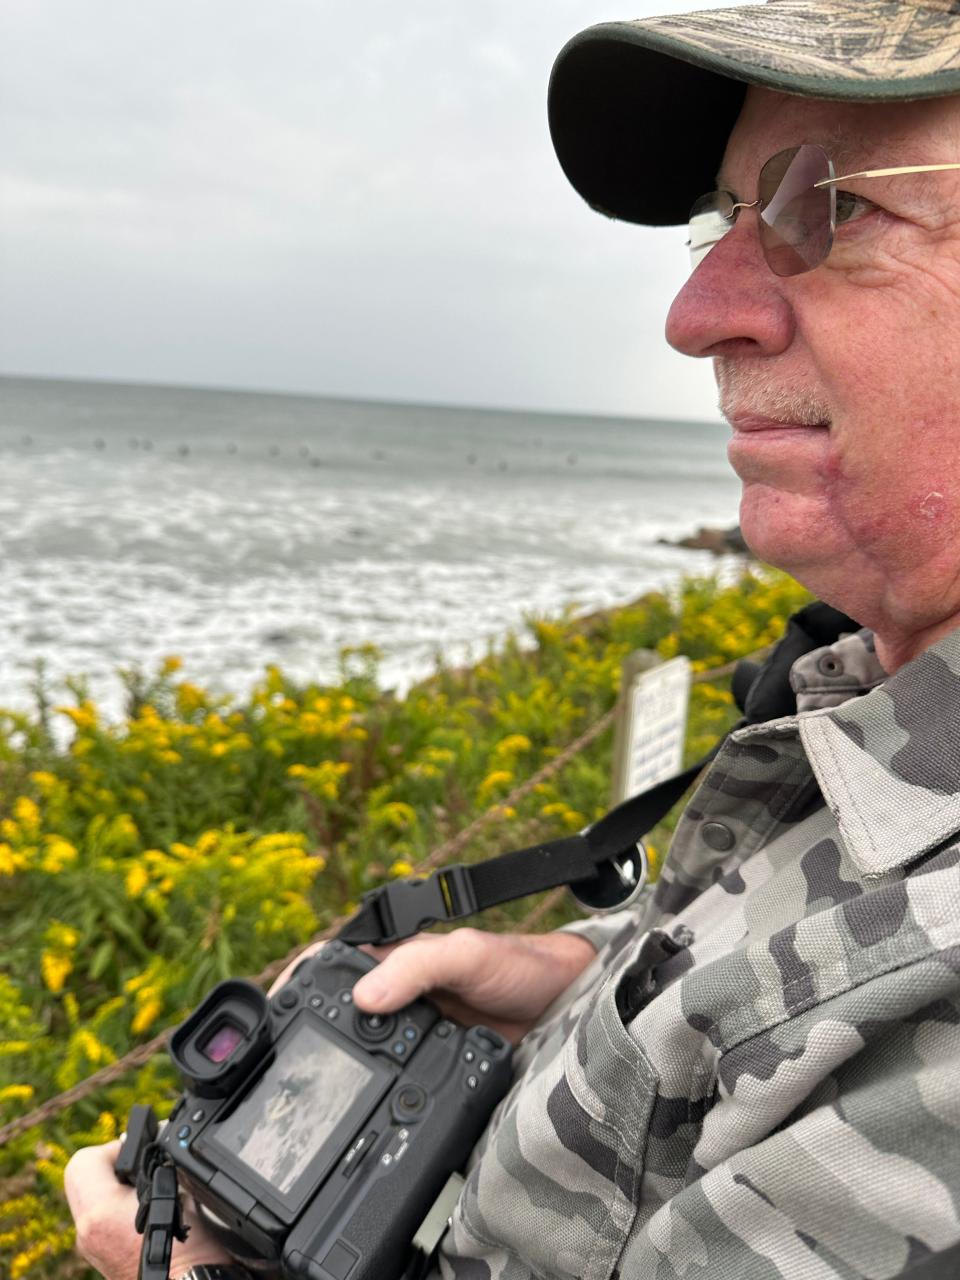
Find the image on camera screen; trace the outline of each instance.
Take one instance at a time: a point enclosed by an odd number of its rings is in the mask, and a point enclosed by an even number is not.
[[[312,1024],[304,1022],[284,1045],[276,1061],[268,1068],[255,1087],[219,1129],[216,1141],[257,1173],[282,1194],[288,1193],[374,1075],[354,1056],[339,1048]]]

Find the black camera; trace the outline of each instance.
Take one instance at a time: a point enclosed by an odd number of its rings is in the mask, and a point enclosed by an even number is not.
[[[454,1172],[461,1168],[510,1082],[511,1047],[501,1036],[481,1026],[465,1028],[443,1017],[431,1003],[421,999],[392,1015],[368,1015],[353,1005],[353,986],[376,962],[336,940],[298,966],[290,981],[269,1000],[255,985],[237,979],[220,983],[173,1035],[169,1052],[187,1087],[160,1139],[204,1217],[244,1266],[300,1280],[389,1280],[402,1275],[411,1257],[414,1235]]]

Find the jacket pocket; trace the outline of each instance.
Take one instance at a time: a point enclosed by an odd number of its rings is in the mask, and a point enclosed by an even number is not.
[[[641,1048],[628,1034],[618,1011],[617,994],[625,968],[637,957],[641,943],[626,954],[581,1013],[570,1036],[548,1061],[536,1058],[507,1101],[463,1192],[448,1239],[447,1254],[487,1258],[502,1252],[523,1263],[531,1274],[575,1280],[609,1280],[634,1222],[651,1113],[657,1093],[657,1076]]]

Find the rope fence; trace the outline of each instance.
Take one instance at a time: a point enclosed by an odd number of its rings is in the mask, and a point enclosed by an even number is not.
[[[516,786],[502,799],[479,815],[458,833],[433,849],[415,868],[415,874],[427,873],[457,857],[486,826],[502,816],[504,810],[514,807],[540,785],[554,777],[613,725],[620,710],[619,700],[615,705],[529,778]],[[130,1071],[144,1066],[155,1056],[164,1051],[176,1027],[171,1026],[151,1039],[25,1114],[0,1127],[0,1147],[104,1087],[114,1083]],[[284,956],[273,961],[249,981],[264,987],[270,984],[309,946],[320,943],[335,935],[349,917],[341,916],[305,943],[299,944]],[[566,890],[562,886],[548,893],[517,925],[517,933],[531,932],[563,898]],[[731,676],[738,660],[720,667],[692,674],[692,683],[703,683]],[[753,660],[767,656],[772,645],[746,656]]]

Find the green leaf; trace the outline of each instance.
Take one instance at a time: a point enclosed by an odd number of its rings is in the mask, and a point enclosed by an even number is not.
[[[88,970],[90,978],[96,980],[100,978],[113,960],[115,952],[115,946],[112,939],[108,939],[99,946],[93,957]]]

